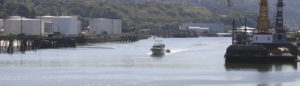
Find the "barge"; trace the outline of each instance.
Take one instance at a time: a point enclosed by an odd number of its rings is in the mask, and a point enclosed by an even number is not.
[[[226,62],[296,62],[297,58],[298,49],[296,45],[294,45],[287,40],[286,31],[283,27],[283,0],[278,0],[277,7],[277,12],[275,28],[271,28],[268,13],[268,0],[260,0],[260,9],[258,21],[258,26],[256,31],[252,31],[255,32],[251,34],[247,34],[247,30],[246,27],[243,31],[245,32],[237,31],[235,28],[235,21],[233,21],[233,30],[232,43],[233,44],[228,47],[226,52],[225,57]],[[246,26],[246,20],[245,18],[245,28]]]

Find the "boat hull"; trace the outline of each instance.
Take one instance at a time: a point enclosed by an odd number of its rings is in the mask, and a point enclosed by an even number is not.
[[[152,55],[161,55],[165,54],[165,49],[153,49],[152,47],[151,52],[152,50]]]
[[[229,46],[225,55],[225,58],[226,62],[295,62],[297,59],[297,55],[289,54],[285,54],[271,55],[272,51],[271,51],[267,48],[263,46],[248,46],[250,45],[245,46],[231,45],[230,48]]]

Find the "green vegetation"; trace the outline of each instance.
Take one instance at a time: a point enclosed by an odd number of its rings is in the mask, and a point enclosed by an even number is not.
[[[113,19],[121,18],[123,21],[123,27],[124,31],[133,31],[130,29],[155,29],[159,28],[166,29],[174,29],[178,28],[181,23],[186,22],[224,22],[229,30],[233,18],[231,15],[233,12],[236,18],[236,16],[243,18],[243,13],[247,13],[248,17],[249,25],[255,27],[257,18],[255,12],[248,10],[244,12],[238,11],[233,11],[228,8],[223,8],[221,9],[216,6],[209,8],[202,6],[191,6],[171,4],[147,3],[135,4],[137,3],[127,3],[108,1],[82,0],[20,0],[0,0],[0,18],[7,18],[7,16],[13,16],[17,15],[32,18],[36,16],[43,16],[47,15],[56,16],[77,16],[82,22],[82,27],[87,27],[90,18],[115,18]],[[205,4],[209,6],[209,3]]]

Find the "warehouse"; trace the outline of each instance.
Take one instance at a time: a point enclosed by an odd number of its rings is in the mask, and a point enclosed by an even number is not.
[[[5,22],[5,27],[4,32],[6,33],[15,34],[19,34],[23,33],[25,35],[43,35],[44,29],[43,21],[42,21],[39,19],[35,19],[19,18],[13,18],[11,19],[6,19]]]
[[[192,27],[205,28],[207,29],[209,33],[221,33],[225,32],[225,25],[222,23],[183,23],[180,28],[180,30],[188,30],[192,28]]]
[[[101,18],[97,18],[95,19],[91,19],[90,22],[90,28],[89,33],[94,36],[96,35],[107,34],[121,34],[122,32],[122,20],[118,19],[111,19]]]

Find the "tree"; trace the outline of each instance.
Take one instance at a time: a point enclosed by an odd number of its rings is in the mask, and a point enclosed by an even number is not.
[[[16,11],[18,11],[16,13],[20,16],[28,17],[32,17],[29,15],[31,14],[29,8],[23,4],[20,4],[17,9]]]

